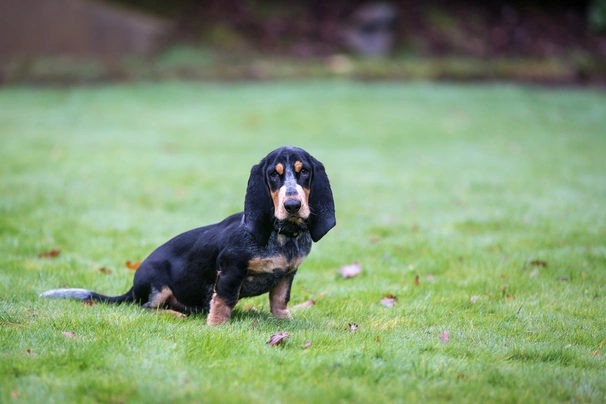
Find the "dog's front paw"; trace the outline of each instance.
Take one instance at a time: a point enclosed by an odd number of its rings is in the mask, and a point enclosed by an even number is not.
[[[210,306],[210,310],[207,319],[207,325],[212,326],[216,326],[228,322],[231,316],[232,308],[224,302],[224,300],[218,297],[215,292],[212,299]]]
[[[292,316],[289,310],[287,309],[274,309],[272,312],[272,313],[276,318],[280,319],[289,318],[287,319],[292,319]]]

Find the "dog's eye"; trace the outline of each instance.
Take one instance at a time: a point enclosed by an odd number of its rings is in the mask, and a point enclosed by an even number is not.
[[[300,175],[303,177],[305,177],[309,175],[309,170],[305,168],[302,168],[300,171]]]
[[[279,173],[276,171],[274,171],[269,174],[272,179],[277,179],[279,177]]]

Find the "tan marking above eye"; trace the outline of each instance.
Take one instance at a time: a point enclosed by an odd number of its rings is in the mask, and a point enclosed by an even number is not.
[[[284,166],[280,163],[278,163],[275,168],[276,172],[281,175],[284,173]]]
[[[300,172],[303,167],[303,166],[302,162],[298,161],[296,161],[294,165],[294,169],[296,173]]]

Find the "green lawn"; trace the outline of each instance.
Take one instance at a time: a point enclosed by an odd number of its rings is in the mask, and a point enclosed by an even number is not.
[[[606,96],[594,90],[529,88],[510,85],[365,84],[342,81],[213,85],[186,83],[142,84],[55,89],[3,88],[0,97],[0,402],[78,403],[265,402],[275,403],[486,402],[605,402],[606,393]],[[135,306],[84,305],[73,301],[40,299],[37,294],[55,287],[82,287],[108,294],[121,294],[130,287],[133,275],[124,262],[141,260],[156,247],[179,232],[218,221],[242,208],[249,169],[276,146],[299,145],[323,162],[333,185],[338,225],[318,243],[300,269],[294,283],[291,306],[324,294],[313,307],[292,309],[294,320],[275,320],[270,316],[267,295],[239,302],[230,324],[210,329],[201,315],[183,319],[150,313]],[[361,275],[343,280],[337,270],[355,261],[363,267]],[[290,332],[290,338],[275,348],[265,343],[273,333]],[[379,304],[386,293],[398,297],[393,308]],[[39,259],[38,254],[59,248],[59,256]],[[351,333],[349,322],[360,326]]]

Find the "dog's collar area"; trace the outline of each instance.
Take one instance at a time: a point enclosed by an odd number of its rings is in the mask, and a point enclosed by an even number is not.
[[[282,235],[291,238],[296,238],[300,236],[304,232],[308,231],[306,222],[302,219],[298,220],[288,220],[281,221],[276,219],[274,222],[274,228],[278,235]]]

